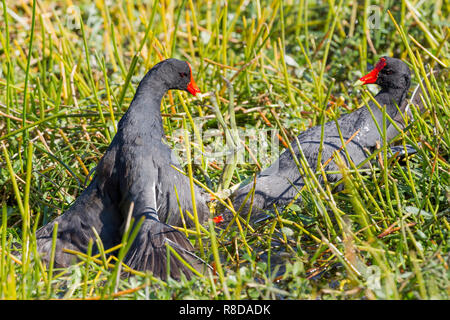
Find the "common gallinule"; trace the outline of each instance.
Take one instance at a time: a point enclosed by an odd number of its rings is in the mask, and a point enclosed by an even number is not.
[[[185,236],[169,225],[182,226],[175,190],[176,186],[180,207],[193,213],[189,179],[170,166],[180,166],[172,155],[172,151],[166,143],[160,109],[162,98],[169,89],[185,90],[194,95],[200,91],[194,81],[190,65],[186,62],[175,59],[167,59],[155,65],[145,76],[140,83],[128,110],[119,122],[117,133],[98,165],[93,180],[65,213],[37,231],[36,237],[39,252],[43,253],[43,259],[48,261],[52,242],[52,233],[55,223],[58,222],[55,262],[56,266],[65,267],[73,262],[75,256],[62,252],[63,248],[85,252],[90,239],[96,240],[93,228],[97,231],[105,248],[110,248],[120,243],[125,223],[132,203],[134,207],[131,213],[135,220],[146,217],[136,238],[125,258],[125,263],[138,270],[151,270],[153,274],[162,278],[166,277],[167,260],[166,243],[173,247],[184,259],[196,268],[200,268],[201,264],[191,252],[193,247]],[[197,187],[195,193],[197,212],[201,224],[209,217],[209,209],[206,203],[208,197]],[[171,257],[170,271],[172,278],[179,278],[181,272],[190,277],[191,271],[178,260]],[[193,222],[186,217],[186,226],[192,226]]]
[[[304,184],[303,180],[289,150],[285,150],[271,166],[259,173],[256,179],[254,190],[254,198],[252,208],[252,217],[261,217],[262,210],[271,209],[275,205],[282,207],[292,201]],[[398,108],[406,98],[410,84],[410,71],[407,65],[398,59],[383,56],[378,62],[373,70],[359,80],[357,84],[377,84],[382,88],[375,97],[380,106],[385,105],[387,114],[393,119],[398,112]],[[370,151],[375,149],[377,141],[382,141],[380,134],[368,108],[372,111],[378,124],[382,128],[383,112],[371,101],[368,105],[338,119],[338,122],[344,141],[350,140],[346,147],[351,160],[357,165],[367,158],[366,150]],[[319,125],[307,130],[299,135],[298,140],[310,167],[314,170],[316,169],[321,137],[321,126]],[[342,147],[342,143],[334,120],[324,124],[324,138],[321,159],[322,164],[331,158],[334,152]],[[239,209],[243,203],[248,193],[253,189],[254,183],[252,182],[236,190],[232,196],[234,208]],[[393,125],[387,120],[387,140],[393,138],[397,133]],[[325,166],[324,171],[339,171],[335,161],[331,161]],[[327,180],[332,182],[340,179],[340,174],[327,174]],[[241,213],[244,217],[249,212],[250,196]],[[297,143],[293,141],[292,146],[298,160],[300,155]],[[228,212],[223,217],[226,223],[233,216]],[[347,161],[345,152],[341,151],[340,156]],[[322,175],[318,181],[323,182]]]

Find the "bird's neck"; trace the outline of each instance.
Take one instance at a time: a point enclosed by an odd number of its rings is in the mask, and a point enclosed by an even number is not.
[[[403,100],[406,96],[408,89],[402,88],[382,88],[375,98],[379,102],[380,106],[386,105],[387,111],[390,116],[396,115],[397,111],[397,106],[400,106]]]
[[[155,81],[158,75],[150,72],[149,72],[140,83],[132,102],[128,110],[121,121],[120,130],[123,130],[125,134],[131,138],[134,136],[139,136],[149,138],[154,138],[159,139],[164,136],[164,132],[160,108],[162,99],[168,89],[162,81]]]

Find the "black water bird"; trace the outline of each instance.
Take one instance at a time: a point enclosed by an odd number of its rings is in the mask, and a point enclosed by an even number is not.
[[[193,247],[184,235],[169,225],[182,226],[175,187],[179,196],[179,203],[182,209],[193,212],[189,179],[171,166],[180,167],[166,142],[160,109],[162,98],[169,89],[185,90],[194,95],[200,91],[194,81],[190,65],[186,62],[174,59],[167,59],[154,66],[143,78],[139,85],[129,108],[118,124],[118,131],[103,157],[98,164],[93,179],[89,185],[64,214],[38,230],[36,235],[38,249],[45,261],[49,260],[52,241],[52,232],[56,222],[58,222],[55,263],[56,267],[66,267],[74,262],[74,255],[63,252],[63,248],[86,252],[90,238],[94,244],[96,239],[93,228],[97,231],[106,250],[120,243],[129,212],[136,222],[144,216],[143,223],[137,236],[126,256],[124,262],[134,269],[152,271],[154,275],[165,278],[167,266],[166,244],[170,245],[189,263],[199,270],[203,265],[192,253]],[[209,216],[209,209],[206,202],[209,198],[199,188],[195,187],[195,196],[199,222],[203,223]],[[189,277],[193,273],[171,254],[170,273],[173,278],[179,278],[181,272]],[[193,222],[186,217],[186,226],[193,226]]]
[[[291,202],[305,184],[290,150],[285,150],[272,165],[258,174],[255,181],[239,188],[231,195],[234,207],[237,211],[241,207],[247,195],[254,189],[254,198],[252,204],[252,217],[260,218],[265,210],[272,209],[274,205],[281,208]],[[350,141],[346,145],[347,152],[356,166],[366,159],[368,155],[367,151],[373,152],[378,142],[382,142],[382,137],[373,118],[377,121],[379,129],[383,129],[383,111],[371,101],[367,105],[341,117],[337,120],[344,142]],[[410,86],[411,78],[410,71],[407,65],[399,59],[388,57],[382,57],[371,72],[359,80],[357,84],[369,84],[374,83],[382,87],[375,98],[381,107],[386,106],[386,113],[393,119],[398,119],[398,107],[404,104]],[[335,161],[329,161],[335,151],[341,149],[340,156],[348,163],[347,155],[342,149],[342,143],[335,120],[324,124],[323,148],[320,159],[322,164],[328,162],[324,167],[324,171],[338,171],[338,167]],[[321,139],[321,126],[317,125],[305,131],[298,136],[298,140],[305,157],[310,167],[315,171],[319,154]],[[398,133],[394,126],[387,119],[386,140],[390,140]],[[296,157],[300,160],[300,151],[295,139],[291,144]],[[250,195],[244,205],[241,215],[246,216],[250,208]],[[341,178],[341,174],[327,174],[327,180],[331,182],[336,181]],[[223,217],[225,223],[232,218],[231,212],[226,212]],[[318,182],[324,182],[321,175]],[[372,118],[369,107],[374,116]]]

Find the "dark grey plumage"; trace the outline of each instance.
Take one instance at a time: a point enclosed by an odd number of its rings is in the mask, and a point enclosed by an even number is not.
[[[252,211],[252,217],[257,219],[262,210],[271,209],[274,204],[280,207],[287,205],[304,185],[303,180],[289,150],[285,150],[275,162],[257,176]],[[367,106],[365,106],[338,119],[338,123],[345,142],[359,130],[359,132],[346,146],[352,161],[357,165],[367,158],[366,148],[371,152],[375,149],[377,141],[381,141],[381,136]],[[395,120],[398,110],[397,106],[401,106],[406,97],[410,84],[410,71],[407,65],[400,60],[388,57],[383,57],[386,61],[386,65],[379,73],[375,83],[381,86],[381,91],[374,97],[381,106],[386,105],[386,113]],[[299,135],[298,140],[310,167],[314,170],[316,169],[321,137],[321,126],[319,125],[307,130]],[[322,164],[330,158],[335,150],[341,148],[342,144],[335,122],[331,121],[324,125],[324,140],[321,158]],[[252,190],[254,183],[252,182],[236,190],[232,196],[234,206],[236,210],[241,207],[248,193]],[[382,127],[383,112],[370,101],[369,106],[373,113],[381,129]],[[387,140],[392,138],[398,133],[388,120],[387,127]],[[332,160],[324,169],[328,171],[337,171],[338,167]],[[332,182],[340,179],[340,174],[327,174],[327,180]],[[291,144],[298,159],[300,159],[299,147],[294,140]],[[249,212],[250,200],[248,200],[242,212],[244,216]],[[227,222],[231,217],[229,212],[223,216]],[[343,159],[348,162],[345,154],[342,150],[340,154]],[[322,182],[322,176],[318,180]]]
[[[92,227],[98,232],[105,248],[109,248],[120,243],[125,222],[132,202],[135,204],[132,214],[136,222],[144,215],[145,220],[124,261],[131,267],[141,270],[151,270],[155,275],[166,278],[166,241],[186,260],[198,270],[202,264],[190,253],[193,249],[188,239],[169,225],[182,226],[177,200],[174,190],[175,185],[178,193],[181,209],[193,212],[189,182],[188,178],[171,167],[171,165],[180,167],[165,140],[160,107],[162,98],[169,89],[187,90],[188,86],[192,86],[192,79],[190,67],[186,62],[174,59],[168,59],[157,64],[147,73],[140,83],[129,109],[119,122],[117,133],[98,165],[93,180],[65,213],[50,223],[38,230],[36,234],[38,249],[43,255],[44,260],[48,261],[51,247],[51,238],[54,225],[58,221],[58,232],[55,261],[56,266],[65,267],[73,262],[74,256],[63,252],[62,247],[85,252],[90,238],[96,241]],[[209,217],[209,209],[206,204],[208,197],[197,187],[195,191],[198,216],[201,224]],[[171,262],[171,276],[177,278],[182,273],[189,277],[192,272],[173,257]],[[186,217],[186,224],[191,227],[194,223]]]

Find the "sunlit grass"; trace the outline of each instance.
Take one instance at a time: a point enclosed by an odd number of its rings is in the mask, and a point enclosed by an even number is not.
[[[447,2],[381,1],[375,6],[353,0],[327,1],[161,1],[77,2],[62,5],[52,1],[7,2],[2,0],[0,39],[0,202],[1,208],[0,299],[111,299],[115,298],[138,299],[298,299],[448,299],[450,291],[449,252],[450,211],[449,164],[449,97],[448,66],[450,62],[448,17],[450,9]],[[322,168],[309,168],[303,155],[295,161],[305,178],[305,188],[299,191],[303,200],[259,224],[251,226],[240,216],[225,231],[213,230],[213,222],[190,229],[179,227],[191,240],[198,252],[213,268],[203,275],[179,281],[155,278],[150,274],[130,269],[121,262],[137,230],[128,230],[121,245],[107,250],[77,253],[80,263],[67,269],[57,270],[36,259],[35,230],[65,211],[81,192],[117,130],[117,122],[127,109],[140,79],[150,67],[164,58],[173,57],[189,61],[202,93],[198,99],[173,90],[163,99],[162,112],[167,138],[172,147],[184,153],[200,154],[200,159],[183,167],[189,179],[215,195],[220,203],[236,213],[225,198],[229,189],[254,176],[261,166],[258,162],[221,164],[211,161],[203,152],[213,143],[201,135],[207,130],[217,129],[239,149],[237,130],[278,128],[279,150],[296,145],[296,135],[312,126],[332,120],[371,101],[378,88],[357,89],[351,86],[382,54],[403,59],[411,67],[413,84],[411,91],[418,86],[426,93],[422,101],[423,111],[411,103],[409,115],[404,114],[405,127],[392,141],[380,140],[380,148],[368,159],[369,169],[347,166],[336,157],[343,179],[335,184],[318,184],[318,176],[326,176]],[[417,149],[418,153],[401,161],[386,151],[389,143]],[[184,219],[197,220],[195,212],[182,212]],[[12,250],[16,242],[21,244],[20,257]],[[378,15],[380,25],[365,24]],[[343,192],[333,191],[338,184],[344,184]],[[444,70],[428,77],[430,70]],[[386,116],[385,123],[397,124]],[[385,138],[385,125],[379,128]]]

